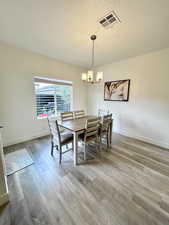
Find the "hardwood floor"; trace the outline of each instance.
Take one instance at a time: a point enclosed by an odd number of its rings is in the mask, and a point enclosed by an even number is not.
[[[140,141],[113,134],[112,151],[102,153],[102,157],[89,161],[85,164],[75,167],[73,165],[73,159],[71,151],[63,156],[62,166],[59,166],[57,152],[53,159],[50,155],[50,142],[47,137],[38,139],[21,144],[9,147],[5,151],[13,151],[24,147],[29,151],[35,163],[32,165],[8,177],[8,182],[10,194],[10,204],[7,205],[0,209],[0,225],[78,225],[160,225],[169,225],[169,151]]]

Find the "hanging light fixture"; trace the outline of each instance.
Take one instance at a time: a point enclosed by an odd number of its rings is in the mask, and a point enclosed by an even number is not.
[[[96,35],[92,35],[90,38],[92,41],[92,56],[91,69],[86,73],[82,73],[82,81],[93,84],[96,83],[98,83],[102,81],[103,79],[103,72],[99,72],[95,73],[94,68],[94,42],[96,39],[97,38]]]

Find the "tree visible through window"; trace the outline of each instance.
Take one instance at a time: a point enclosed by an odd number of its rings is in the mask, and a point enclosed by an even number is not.
[[[49,115],[53,116],[57,116],[62,112],[66,112],[71,110],[72,89],[72,87],[71,85],[61,84],[56,84],[46,83],[45,80],[43,84],[43,82],[34,82],[35,86],[36,101],[37,117],[40,118],[44,118],[48,116]]]

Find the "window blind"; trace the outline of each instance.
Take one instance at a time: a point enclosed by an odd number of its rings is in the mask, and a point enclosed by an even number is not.
[[[53,116],[57,116],[62,112],[66,112],[71,110],[72,100],[72,87],[69,83],[55,82],[49,80],[37,79],[38,78],[34,79],[35,90],[36,102],[36,106],[37,118],[44,118],[48,116],[48,115]]]

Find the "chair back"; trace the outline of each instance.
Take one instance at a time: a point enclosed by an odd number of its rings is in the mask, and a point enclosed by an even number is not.
[[[61,141],[61,139],[59,127],[57,120],[50,117],[46,118],[48,119],[48,123],[50,131],[51,138],[53,143],[59,145],[60,145]]]
[[[112,122],[112,114],[107,115],[103,116],[102,125],[104,130],[105,129],[109,129],[110,125]]]
[[[109,110],[99,109],[98,110],[98,115],[99,117],[104,116],[109,114]]]
[[[74,118],[73,116],[73,112],[64,112],[60,114],[61,116],[61,120],[63,121],[70,120]]]
[[[93,119],[88,119],[86,120],[85,129],[85,141],[86,139],[86,138],[94,136],[97,137],[98,135],[98,131],[100,122],[100,118],[95,118]]]
[[[74,111],[74,117],[76,118],[80,118],[85,116],[85,114],[84,110],[76,110],[78,111]]]

